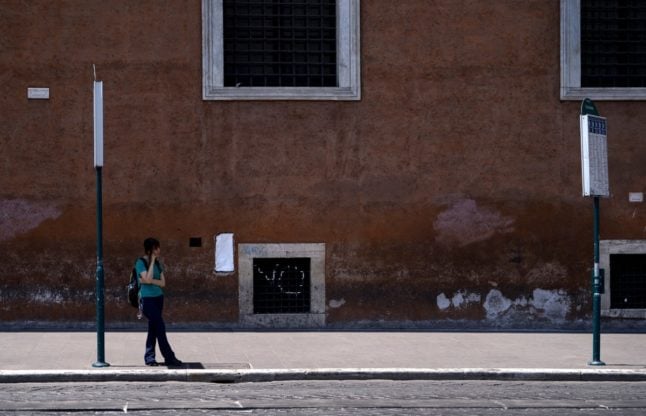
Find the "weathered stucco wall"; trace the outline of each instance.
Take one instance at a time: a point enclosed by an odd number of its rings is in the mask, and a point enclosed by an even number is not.
[[[204,102],[201,98],[201,1],[8,1],[0,4],[0,322],[50,321],[59,323],[91,322],[94,315],[95,224],[95,178],[92,163],[92,63],[104,84],[105,136],[104,201],[107,323],[134,322],[133,310],[122,301],[123,288],[143,238],[152,234],[161,240],[169,279],[168,321],[235,326],[238,320],[238,274],[213,275],[213,234],[235,232],[236,243],[326,243],[327,322],[330,326],[381,325],[440,326],[452,322],[479,327],[564,327],[590,316],[589,281],[592,251],[591,202],[580,196],[578,102],[559,102],[559,6],[557,1],[364,0],[361,5],[362,100],[358,102]],[[628,203],[628,191],[644,191],[646,142],[641,139],[646,105],[640,102],[598,102],[609,123],[611,198],[602,202],[602,238],[644,239],[646,228],[644,205]],[[40,101],[26,99],[27,87],[50,87],[51,99]],[[188,248],[189,237],[203,237],[203,248]]]

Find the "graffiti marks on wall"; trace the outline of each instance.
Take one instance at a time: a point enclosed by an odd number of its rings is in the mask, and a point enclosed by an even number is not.
[[[310,309],[310,258],[253,258],[253,301],[254,313],[307,313]]]

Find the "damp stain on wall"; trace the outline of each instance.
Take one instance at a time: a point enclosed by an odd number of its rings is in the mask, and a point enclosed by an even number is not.
[[[476,201],[472,199],[463,199],[454,203],[447,209],[439,214],[434,223],[434,228],[437,233],[436,241],[445,244],[456,244],[460,246],[465,246],[469,244],[489,239],[496,234],[510,233],[514,230],[513,226],[514,222],[513,218],[507,217],[498,212],[497,210],[485,207],[479,207]]]
[[[46,220],[59,218],[62,212],[57,206],[47,201],[32,201],[21,199],[12,199],[8,200],[0,200],[0,241],[6,241],[35,229]]]

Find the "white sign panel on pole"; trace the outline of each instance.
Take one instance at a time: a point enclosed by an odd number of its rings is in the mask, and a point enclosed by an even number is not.
[[[94,167],[103,167],[103,88],[102,81],[95,81],[94,84]]]
[[[590,114],[580,116],[581,134],[581,155],[583,196],[600,196],[609,197],[608,165],[607,136],[607,122],[606,118]]]

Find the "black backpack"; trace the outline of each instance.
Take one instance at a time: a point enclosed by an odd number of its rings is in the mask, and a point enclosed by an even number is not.
[[[139,308],[139,285],[136,268],[136,263],[131,272],[129,284],[127,286],[127,295],[129,304],[135,308]],[[138,259],[142,259],[147,270],[148,267],[146,260],[142,257]]]

